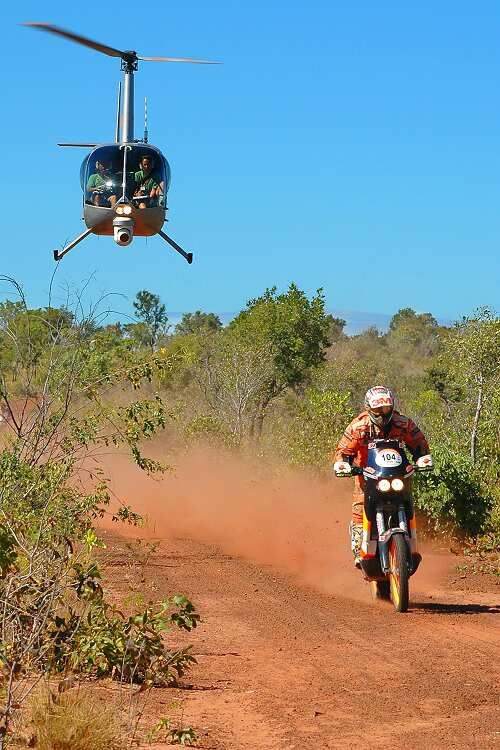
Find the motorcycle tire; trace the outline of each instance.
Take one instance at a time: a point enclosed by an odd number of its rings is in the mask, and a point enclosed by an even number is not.
[[[390,584],[388,580],[384,580],[380,581],[370,581],[370,587],[373,599],[377,600],[381,600],[390,601],[391,598],[390,593]]]
[[[389,545],[389,559],[391,571],[389,575],[390,589],[390,597],[397,612],[406,612],[409,604],[409,577],[410,565],[409,550],[407,542],[402,534],[396,534],[391,537]]]

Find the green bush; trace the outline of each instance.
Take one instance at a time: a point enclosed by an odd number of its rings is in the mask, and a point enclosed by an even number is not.
[[[349,405],[350,399],[350,393],[341,393],[331,389],[308,388],[303,398],[292,405],[293,418],[281,439],[283,455],[292,465],[324,467],[327,461],[328,454],[333,451],[343,430],[354,415]]]
[[[424,511],[433,522],[436,528],[447,526],[451,524],[467,534],[475,536],[485,529],[491,507],[491,500],[484,492],[475,474],[473,465],[469,456],[459,453],[440,443],[435,443],[432,450],[435,464],[434,472],[417,474],[415,484],[415,502],[417,509]]]
[[[106,604],[102,598],[102,592],[98,588],[96,596],[94,591],[88,591],[88,598],[91,603],[84,618],[78,610],[70,610],[68,617],[57,617],[52,635],[56,665],[59,671],[66,671],[69,666],[73,671],[93,674],[99,677],[110,676],[136,683],[161,684],[174,683],[196,660],[190,652],[191,647],[170,651],[164,642],[163,635],[175,627],[189,631],[197,626],[199,617],[192,604],[186,597],[179,595],[163,600],[155,607],[149,605],[143,612],[126,617],[116,608]],[[85,576],[85,586],[88,587],[89,579]],[[80,598],[85,598],[84,590]]]

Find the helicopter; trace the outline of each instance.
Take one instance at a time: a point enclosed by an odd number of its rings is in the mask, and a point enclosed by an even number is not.
[[[158,148],[148,143],[147,114],[147,104],[145,100],[145,120],[144,137],[140,140],[134,138],[134,74],[138,69],[138,61],[167,62],[182,62],[198,64],[220,64],[216,61],[168,57],[146,57],[138,55],[136,51],[116,49],[48,23],[26,22],[25,26],[57,35],[112,57],[120,58],[123,75],[123,96],[121,81],[118,88],[115,139],[114,143],[57,143],[63,147],[83,147],[92,149],[83,160],[80,170],[80,180],[83,193],[83,220],[88,228],[63,248],[53,251],[54,261],[59,261],[70,251],[91,234],[111,236],[121,248],[131,244],[135,236],[150,236],[158,234],[163,239],[191,265],[193,254],[184,250],[162,230],[167,210],[166,198],[171,179],[171,170],[167,160]]]

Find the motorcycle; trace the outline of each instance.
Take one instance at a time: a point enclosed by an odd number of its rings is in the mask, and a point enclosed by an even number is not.
[[[412,498],[412,478],[415,472],[423,469],[409,462],[404,449],[404,444],[395,439],[376,439],[368,443],[367,465],[362,468],[353,465],[351,475],[363,476],[365,481],[364,496],[362,540],[360,554],[360,566],[365,578],[369,583],[374,598],[391,600],[397,612],[406,612],[409,605],[409,579],[417,570],[422,559],[417,550],[417,530]]]

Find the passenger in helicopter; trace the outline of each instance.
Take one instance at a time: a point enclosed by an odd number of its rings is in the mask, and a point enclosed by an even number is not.
[[[96,172],[89,176],[87,184],[87,191],[89,195],[89,202],[98,207],[114,207],[117,199],[110,170],[110,162],[102,161],[96,160]]]
[[[140,169],[135,174],[135,182],[136,188],[134,193],[134,197],[139,199],[138,208],[142,209],[157,206],[158,202],[159,196],[163,194],[163,182],[153,173],[154,159],[151,155],[142,155],[139,165]]]

